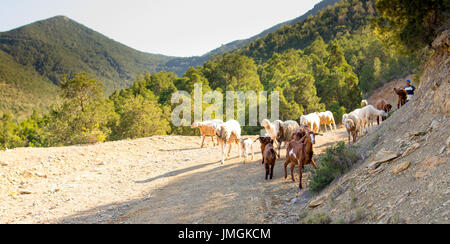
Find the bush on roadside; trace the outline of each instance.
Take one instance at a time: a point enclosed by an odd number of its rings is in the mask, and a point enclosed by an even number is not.
[[[317,170],[313,171],[312,175],[312,179],[310,185],[311,190],[315,192],[319,192],[323,189],[338,177],[348,171],[359,159],[358,154],[352,150],[346,147],[345,142],[339,142],[336,146],[328,148],[325,154],[319,158],[319,164]]]

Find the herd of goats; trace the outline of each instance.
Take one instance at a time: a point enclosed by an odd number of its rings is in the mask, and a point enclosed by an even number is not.
[[[299,186],[302,190],[302,171],[305,165],[311,165],[316,169],[317,167],[313,159],[313,146],[315,143],[315,136],[319,135],[322,124],[327,132],[327,125],[332,130],[337,129],[334,117],[332,112],[328,111],[326,112],[318,112],[302,116],[300,119],[300,124],[293,120],[285,121],[278,120],[271,122],[266,119],[261,122],[267,133],[265,137],[261,136],[255,142],[251,139],[241,137],[241,126],[238,121],[232,120],[225,122],[218,120],[213,120],[193,123],[191,128],[199,128],[203,138],[201,146],[203,149],[205,138],[210,136],[215,147],[216,145],[213,137],[217,137],[218,144],[221,148],[222,164],[229,159],[232,143],[238,144],[239,157],[244,156],[244,165],[251,150],[252,159],[254,158],[253,144],[259,141],[261,145],[262,163],[265,167],[266,173],[266,181],[269,176],[272,180],[276,157],[280,158],[280,152],[282,143],[284,143],[286,148],[286,161],[284,165],[285,178],[287,178],[287,166],[291,163],[291,177],[295,183],[294,172],[295,166],[299,165],[299,170],[300,182]],[[386,100],[382,99],[377,102],[376,107],[369,105],[367,101],[363,100],[360,108],[348,114],[344,114],[342,120],[348,134],[349,143],[351,143],[351,136],[356,143],[358,135],[361,136],[369,132],[369,128],[374,125],[374,119],[380,124],[380,119],[385,120],[392,107]],[[225,154],[226,145],[229,145],[228,153]],[[275,142],[277,145],[277,151],[274,146]]]

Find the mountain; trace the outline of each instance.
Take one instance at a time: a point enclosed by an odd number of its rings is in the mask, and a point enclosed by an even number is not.
[[[37,22],[8,32],[0,33],[0,50],[10,55],[18,63],[25,66],[33,67],[41,75],[51,80],[54,84],[58,84],[62,74],[82,71],[91,73],[104,82],[108,92],[128,86],[135,78],[138,72],[167,70],[182,73],[177,67],[166,67],[165,63],[174,58],[161,55],[149,54],[134,50],[80,24],[64,16],[58,16],[53,18]]]
[[[57,95],[58,87],[52,83],[49,79],[41,75],[32,67],[22,65],[16,62],[12,56],[0,50],[0,111],[8,111],[16,115],[21,119],[30,114],[34,108],[44,110],[53,102],[57,99]]]
[[[375,0],[347,0],[335,3],[333,7],[327,7],[317,11],[315,15],[290,25],[284,25],[276,31],[268,34],[263,37],[251,42],[244,47],[238,50],[238,53],[253,58],[257,63],[261,63],[271,58],[274,53],[280,53],[289,49],[303,49],[307,47],[320,36],[325,42],[329,42],[337,37],[342,36],[348,33],[351,34],[369,24],[370,19],[378,15],[375,8]]]

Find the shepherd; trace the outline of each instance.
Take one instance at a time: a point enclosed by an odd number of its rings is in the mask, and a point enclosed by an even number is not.
[[[407,98],[406,102],[407,102],[411,101],[414,96],[416,88],[416,87],[412,85],[412,81],[409,79],[407,79],[406,82],[406,86],[403,88],[406,90],[407,94]]]

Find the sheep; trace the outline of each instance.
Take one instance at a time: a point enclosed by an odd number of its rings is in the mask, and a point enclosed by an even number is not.
[[[278,157],[280,154],[281,148],[281,144],[284,142],[286,145],[293,139],[294,135],[295,132],[300,128],[299,124],[295,121],[289,120],[290,121],[281,122],[280,124],[280,128],[277,136],[278,148]]]
[[[362,121],[358,114],[358,113],[353,112],[349,114],[344,124],[347,131],[348,135],[349,144],[351,144],[351,135],[353,138],[353,143],[355,143],[357,138],[358,133],[361,131],[362,125]]]
[[[360,119],[361,125],[360,124],[361,128],[364,124],[365,125],[366,122],[360,117],[359,113],[360,113],[362,109],[356,109],[349,114],[349,115],[353,113],[357,114]],[[359,134],[361,135],[359,136],[363,136],[363,130],[360,130]],[[348,115],[347,118],[348,120]],[[344,124],[345,126],[345,123]]]
[[[378,110],[382,110],[388,113],[391,111],[392,107],[392,105],[388,103],[385,99],[381,99],[376,102],[376,107]],[[380,124],[379,117],[377,117],[377,122],[378,126]],[[386,120],[387,117],[382,116],[382,121]]]
[[[374,119],[381,116],[387,117],[388,116],[386,112],[382,110],[379,110],[372,106],[373,105],[368,105],[360,110],[359,113],[359,117],[362,119],[363,123],[363,129],[365,129],[367,134],[369,132],[369,128],[374,125],[373,124]]]
[[[405,89],[400,89],[394,88],[394,92],[398,95],[399,99],[398,97],[398,108],[399,110],[401,106],[405,105],[407,101],[407,97],[408,95]]]
[[[240,158],[242,158],[242,153],[244,156],[244,164],[246,163],[248,156],[249,151],[251,150],[251,155],[252,155],[251,159],[254,160],[254,156],[253,143],[254,143],[251,139],[245,138],[240,138],[240,145],[242,152],[241,150]]]
[[[323,112],[317,113],[320,119],[320,125],[324,125],[326,132],[327,130],[327,126],[329,126],[333,131],[333,124],[335,130],[337,129],[333,113],[329,111],[325,111],[327,112]]]
[[[345,124],[346,119],[347,121],[348,115],[349,114],[344,114],[342,117],[342,123]]]
[[[272,137],[267,136],[265,137],[259,137],[253,142],[256,143],[256,141],[260,141],[261,151],[261,153],[263,157],[262,156],[263,160],[262,158],[262,164],[264,164],[264,151],[267,144],[273,144],[274,142],[275,141],[270,138]]]
[[[211,136],[211,137],[214,147],[216,146],[214,139],[216,129],[222,124],[223,124],[223,121],[221,120],[209,120],[211,121],[198,122],[194,122],[191,127],[192,129],[198,128],[200,129],[201,135],[203,138],[201,146],[202,149],[204,147],[204,143],[205,139],[207,136]]]
[[[300,120],[300,124],[309,126],[313,131],[315,133],[319,133],[320,127],[320,118],[317,113],[314,113],[310,114],[301,116]]]
[[[362,100],[361,103],[361,108],[363,108],[369,105],[368,101],[366,100]]]
[[[265,119],[261,122],[261,127],[262,125],[265,129],[268,135],[269,136],[270,136],[273,141],[275,142],[277,141],[276,139],[279,131],[281,120],[277,120],[272,123],[269,120]]]
[[[224,164],[225,160],[225,153],[224,151],[227,143],[229,146],[229,150],[227,154],[226,158],[228,161],[231,150],[232,143],[234,142],[239,145],[240,141],[239,140],[241,136],[241,127],[239,123],[235,120],[231,120],[219,126],[216,130],[216,134],[218,138],[219,143],[221,147],[222,157],[222,164]],[[239,153],[239,155],[241,155],[240,151],[240,147],[238,147]]]
[[[295,182],[294,173],[294,169],[296,165],[299,165],[299,175],[300,179],[299,188],[302,189],[302,172],[305,165],[311,164],[316,169],[318,169],[313,159],[313,144],[311,139],[313,138],[314,132],[309,129],[310,128],[305,127],[304,129],[297,132],[296,138],[290,142],[286,151],[286,161],[284,165],[285,179],[287,179],[287,166],[291,163],[291,176],[293,181]]]
[[[279,157],[279,156],[275,150],[272,143],[268,143],[270,144],[267,144],[264,150],[263,155],[264,160],[264,164],[266,171],[265,178],[267,181],[269,174],[271,181],[273,178],[273,173],[276,161],[276,158]]]

